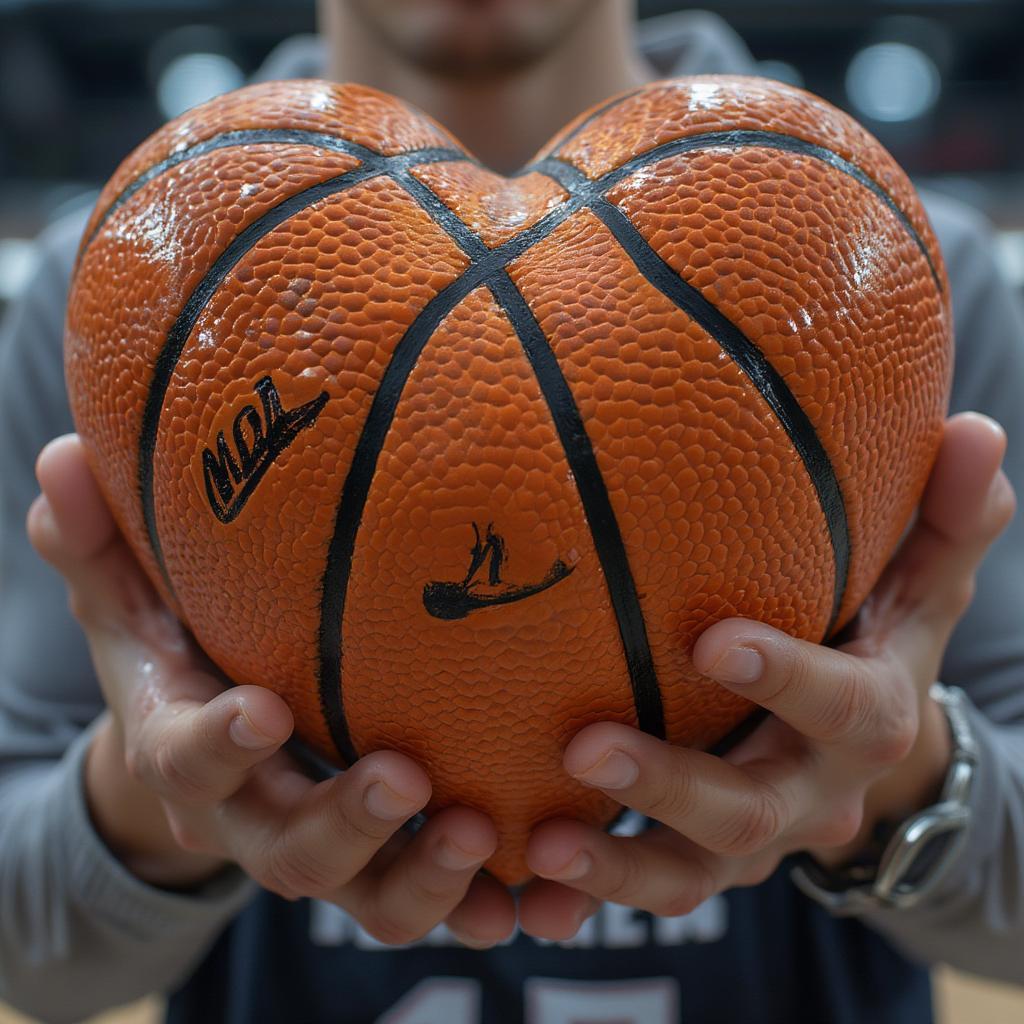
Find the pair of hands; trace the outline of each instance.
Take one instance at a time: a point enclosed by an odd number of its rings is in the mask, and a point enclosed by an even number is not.
[[[478,869],[494,850],[497,835],[488,817],[468,807],[452,807],[435,814],[414,837],[400,826],[428,803],[431,783],[417,763],[393,751],[374,752],[337,777],[313,783],[281,747],[293,731],[292,715],[279,696],[255,685],[225,689],[222,680],[159,599],[116,528],[73,435],[50,443],[38,460],[41,494],[29,512],[29,533],[38,551],[66,577],[71,605],[85,632],[110,714],[96,735],[86,766],[86,793],[98,832],[132,871],[151,884],[188,888],[233,861],[266,888],[287,898],[316,897],[340,905],[382,942],[412,942],[443,920],[463,943],[483,949],[507,938],[516,924],[541,939],[568,939],[605,899],[666,915],[684,914],[718,891],[763,881],[791,851],[806,850],[833,862],[853,851],[874,819],[903,816],[930,801],[947,768],[950,744],[941,711],[926,697],[952,630],[971,599],[974,574],[986,550],[1014,513],[1013,491],[999,467],[1006,441],[1001,429],[983,416],[967,413],[950,420],[916,523],[862,610],[851,640],[835,650],[796,640],[762,624],[732,618],[710,627],[696,643],[692,657],[699,671],[774,713],[724,758],[673,746],[616,723],[595,724],[579,732],[564,752],[565,771],[662,824],[635,838],[614,837],[574,820],[541,823],[531,838],[527,859],[537,876],[517,897]]]

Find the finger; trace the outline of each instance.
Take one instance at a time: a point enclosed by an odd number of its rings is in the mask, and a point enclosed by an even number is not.
[[[139,727],[127,729],[126,743],[129,766],[138,779],[169,801],[193,804],[218,803],[241,789],[253,767],[269,758],[290,737],[294,724],[292,714],[283,700],[273,692],[257,686],[242,686],[218,693],[212,700],[181,700],[160,705],[143,718]],[[190,677],[179,682],[179,693],[188,694],[190,683],[196,687],[195,693],[204,695],[211,679]]]
[[[403,824],[426,805],[430,795],[430,783],[422,769],[410,759],[396,752],[386,751],[369,754],[344,773],[317,784],[310,783],[295,800],[295,787],[288,786],[284,798],[276,799],[267,790],[267,780],[257,775],[254,781],[224,803],[219,816],[223,840],[233,856],[262,886],[287,898],[314,897],[335,900],[340,889],[352,882]],[[367,875],[352,889],[351,898],[359,901],[374,880]]]
[[[405,944],[419,939],[450,915],[462,902],[477,871],[497,846],[497,833],[490,819],[478,811],[465,807],[450,807],[433,816],[379,878],[375,886],[354,909],[361,924],[377,938],[389,944]]]
[[[783,761],[772,767],[773,781],[756,776],[749,765],[743,768],[703,752],[679,747],[618,723],[599,723],[583,729],[569,744],[563,757],[566,771],[579,781],[600,789],[620,803],[658,821],[711,851],[738,856],[763,849],[784,833],[806,802],[801,787],[802,773],[793,773]]]
[[[69,434],[53,440],[41,451],[36,463],[36,477],[49,504],[55,525],[61,536],[62,553],[75,560],[86,560],[102,552],[117,536],[117,527],[86,460],[83,447],[77,435]]]
[[[516,922],[516,907],[511,893],[494,878],[484,873],[478,873],[473,878],[463,899],[448,916],[446,920],[447,927],[460,942],[475,949],[486,949],[506,940],[513,932]]]
[[[941,448],[921,501],[920,520],[958,549],[966,541],[981,547],[987,545],[1001,529],[1000,521],[1010,510],[990,501],[991,489],[998,476],[1006,447],[1006,435],[998,423],[986,416],[976,413],[964,413],[949,419]]]
[[[86,630],[131,627],[137,631],[153,630],[157,641],[168,632],[165,620],[169,618],[154,588],[119,533],[86,460],[82,445],[76,435],[67,435],[49,443],[37,459],[37,475],[43,492],[30,508],[27,525],[29,537],[39,554],[59,570],[69,585],[72,609]]]
[[[886,616],[892,629],[909,619],[916,637],[930,647],[936,645],[936,629],[919,632],[917,626],[938,627],[944,640],[964,611],[972,596],[974,575],[988,549],[1009,522],[1015,510],[1015,499],[1011,485],[1000,467],[1006,443],[1005,433],[994,421],[978,414],[964,413],[948,421],[943,443],[921,502],[918,519],[879,584],[871,615],[876,620]]]
[[[519,919],[522,930],[533,936],[548,941],[567,941],[575,936],[585,921],[599,909],[601,900],[584,892],[544,878],[531,880],[519,897]]]
[[[679,916],[690,912],[728,884],[729,872],[725,858],[716,857],[683,839],[660,830],[649,832],[637,837],[613,837],[581,822],[556,820],[544,823],[535,830],[528,844],[527,858],[530,868],[541,877],[558,882],[600,900],[635,907],[660,916]]]
[[[793,638],[765,624],[729,618],[710,627],[697,639],[692,656],[697,671],[774,713],[801,734],[818,742],[856,749],[870,760],[888,763],[900,760],[912,746],[917,730],[917,697],[907,667],[889,658],[862,657],[845,650],[830,648]]]

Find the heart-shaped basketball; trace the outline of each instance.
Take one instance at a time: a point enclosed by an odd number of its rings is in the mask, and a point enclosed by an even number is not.
[[[524,843],[533,824],[557,815],[606,824],[619,808],[565,776],[561,751],[581,726],[605,719],[631,724],[680,744],[713,747],[750,715],[751,705],[696,674],[689,657],[694,638],[713,621],[736,614],[818,641],[850,619],[893,551],[919,497],[940,439],[951,369],[949,297],[937,244],[909,181],[882,147],[846,115],[807,93],[762,79],[715,77],[654,83],[583,114],[512,179],[487,171],[429,118],[372,89],[310,81],[262,84],[218,99],[165,126],[126,160],[102,193],[83,240],[67,320],[66,366],[74,418],[119,525],[162,595],[231,680],[271,686],[288,700],[304,741],[336,763],[389,747],[422,762],[433,781],[432,808],[465,802],[493,816],[502,841],[489,867],[505,882],[525,878]]]

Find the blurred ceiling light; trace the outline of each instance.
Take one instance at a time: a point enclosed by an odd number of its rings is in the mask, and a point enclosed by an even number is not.
[[[171,59],[160,72],[156,86],[157,99],[161,110],[167,118],[174,118],[189,109],[214,97],[242,86],[245,80],[242,70],[231,58],[222,53],[194,52],[180,55]]]
[[[849,100],[864,116],[880,122],[898,122],[915,120],[933,108],[940,94],[941,76],[935,62],[926,52],[914,46],[897,42],[882,42],[865,47],[854,56],[847,70],[845,84]]]

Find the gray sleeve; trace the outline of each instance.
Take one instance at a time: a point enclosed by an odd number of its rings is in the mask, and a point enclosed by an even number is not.
[[[85,218],[78,216],[57,224],[40,240],[38,272],[0,326],[0,908],[0,999],[47,1021],[76,1020],[107,1006],[176,984],[250,892],[240,873],[228,873],[194,895],[180,895],[152,888],[130,875],[108,851],[91,826],[82,789],[82,767],[93,723],[104,709],[82,634],[69,613],[63,583],[31,550],[24,532],[25,514],[36,493],[34,457],[49,439],[72,429],[64,387],[61,350],[65,302],[71,262]]]
[[[924,905],[909,911],[873,912],[865,917],[915,958],[928,962],[947,962],[962,969],[1018,983],[1024,982],[1024,513],[1020,508],[1010,527],[991,550],[978,575],[976,598],[952,637],[942,668],[942,681],[963,687],[972,701],[971,718],[983,755],[972,794],[972,821],[967,846],[946,879]],[[1009,435],[1005,468],[1024,508],[1024,311],[1018,297],[1002,279],[992,256],[993,242],[988,226],[976,215],[949,200],[929,196],[927,203],[950,273],[958,353],[952,400],[953,411],[978,410],[998,420]]]

